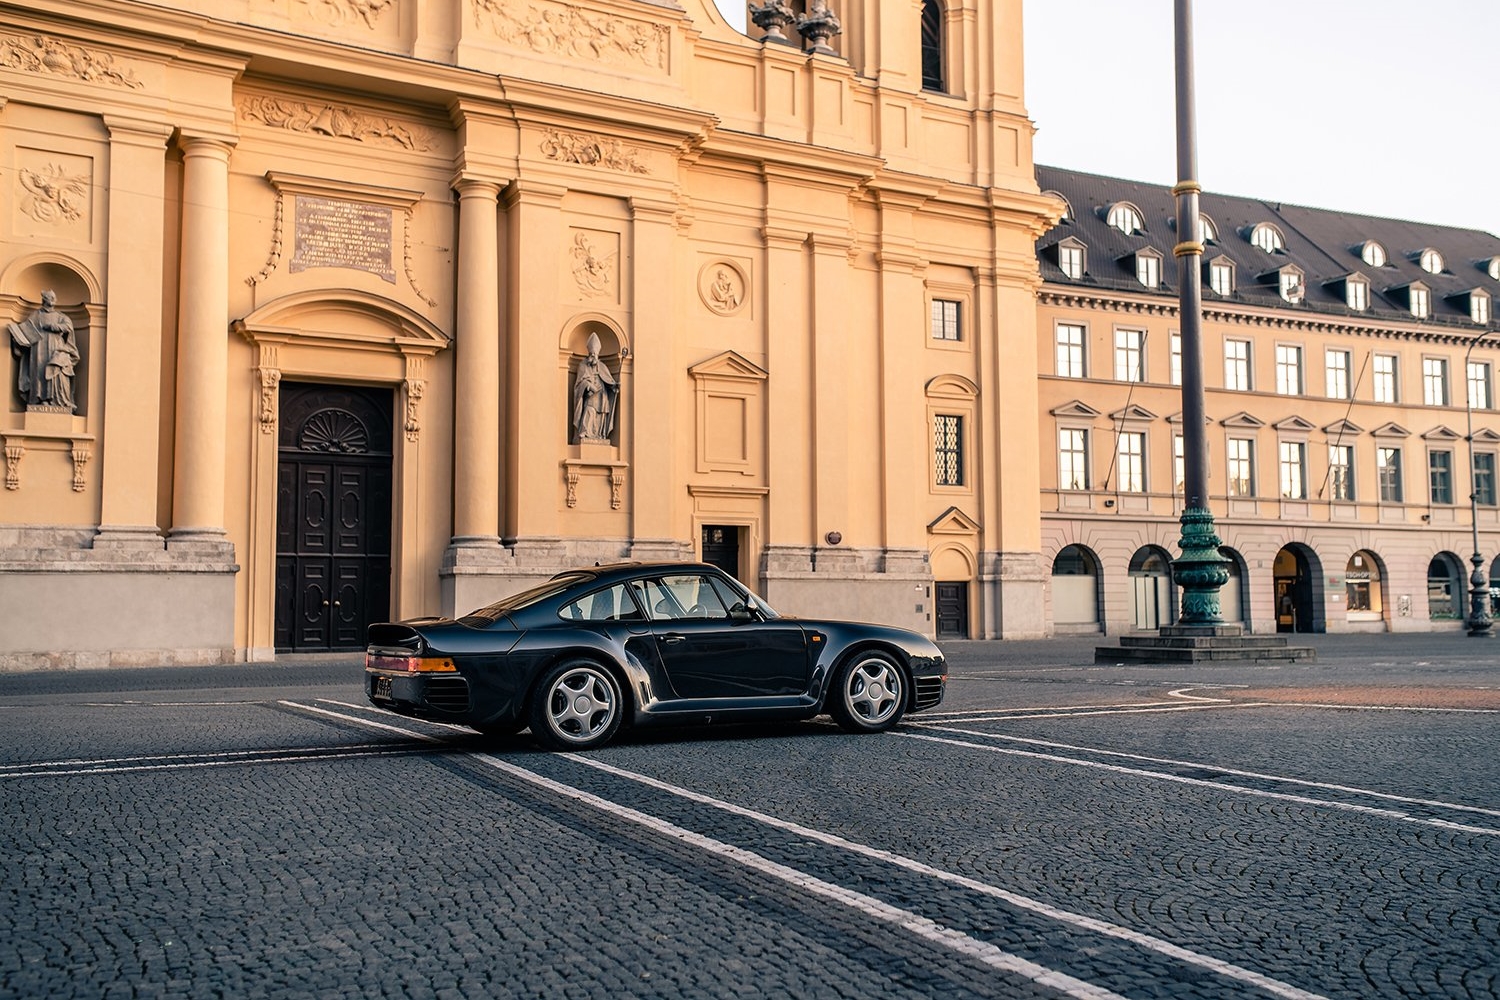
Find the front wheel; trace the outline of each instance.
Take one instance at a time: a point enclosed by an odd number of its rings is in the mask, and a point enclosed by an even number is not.
[[[897,724],[904,713],[906,684],[904,675],[899,665],[885,653],[867,651],[856,655],[845,662],[836,672],[829,698],[829,711],[835,722],[847,731],[860,733],[885,731]]]
[[[533,692],[529,711],[530,729],[539,742],[547,749],[569,751],[587,750],[603,746],[617,733],[623,718],[622,696],[618,684],[608,670],[590,660],[573,660],[559,665],[548,671]]]

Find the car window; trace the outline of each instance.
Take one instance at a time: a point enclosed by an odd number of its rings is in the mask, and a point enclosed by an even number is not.
[[[624,584],[619,584],[592,593],[561,608],[559,613],[562,618],[572,621],[642,621],[644,617]]]
[[[563,574],[534,588],[505,598],[493,604],[471,612],[459,620],[468,623],[480,623],[493,624],[508,613],[524,609],[538,602],[557,595],[568,589],[593,578],[592,574]]]
[[[710,583],[709,578],[697,574],[671,576],[652,581],[657,602],[653,606],[653,619],[726,619],[728,615],[726,606]]]
[[[728,607],[732,607],[737,603],[744,604],[747,608],[759,611],[764,618],[773,619],[780,616],[764,602],[764,600],[741,587],[737,581],[724,580],[718,577],[710,577],[713,586]]]

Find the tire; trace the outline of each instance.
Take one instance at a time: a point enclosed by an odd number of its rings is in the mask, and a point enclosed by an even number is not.
[[[838,725],[849,732],[862,733],[883,732],[895,726],[904,714],[907,698],[907,682],[902,668],[887,654],[871,650],[857,653],[845,661],[835,673],[828,704],[829,713]]]
[[[548,671],[533,691],[529,708],[530,730],[544,748],[561,751],[579,751],[601,747],[612,739],[620,727],[625,712],[620,687],[610,671],[591,660],[576,659],[561,663]]]

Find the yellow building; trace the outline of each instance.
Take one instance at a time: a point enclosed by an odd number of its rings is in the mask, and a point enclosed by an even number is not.
[[[1258,632],[1456,630],[1469,610],[1469,563],[1476,551],[1489,580],[1500,570],[1496,470],[1500,433],[1494,369],[1500,350],[1493,304],[1500,291],[1500,239],[1487,233],[1204,193],[1201,199],[1204,313],[1201,338],[1208,427],[1210,504],[1232,577],[1220,597],[1224,616]],[[1041,275],[1038,334],[1043,551],[1052,566],[1048,611],[1055,632],[1126,632],[1170,623],[1179,604],[1166,565],[1177,554],[1182,490],[1180,357],[1175,205],[1167,188],[1040,166],[1038,183],[1067,202],[1065,218],[1037,242]]]
[[[5,0],[0,6],[0,158],[7,194],[0,218],[0,309],[11,332],[0,421],[7,475],[0,497],[0,667],[228,661],[361,645],[368,620],[462,612],[573,566],[601,560],[705,557],[723,563],[785,610],[869,617],[950,635],[1037,636],[1048,629],[1039,518],[1035,239],[1056,220],[1057,201],[1038,194],[1022,92],[1020,0],[761,4],[748,38],[704,0],[523,0]]]

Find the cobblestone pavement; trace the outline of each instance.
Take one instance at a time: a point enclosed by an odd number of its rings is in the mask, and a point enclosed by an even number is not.
[[[322,657],[270,665],[0,676],[0,780],[7,845],[0,863],[0,997],[685,997],[1327,998],[1500,997],[1500,645],[1446,636],[1313,636],[1320,660],[1302,665],[1094,666],[1091,639],[951,644],[949,698],[885,736],[853,737],[823,723],[633,734],[592,755],[541,754],[526,735],[499,742],[378,712],[362,703],[356,659]]]

